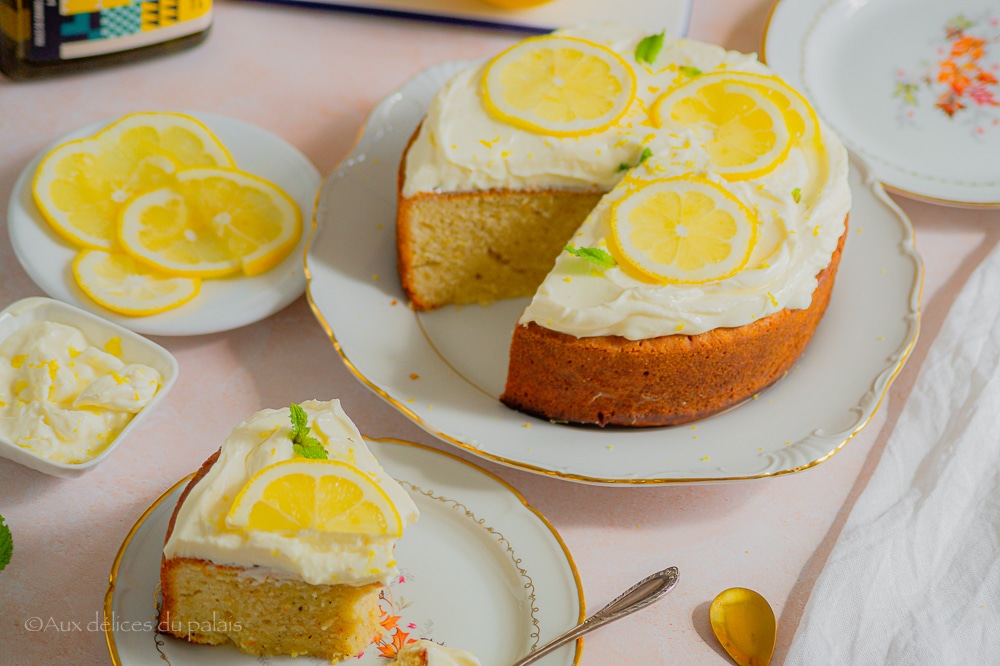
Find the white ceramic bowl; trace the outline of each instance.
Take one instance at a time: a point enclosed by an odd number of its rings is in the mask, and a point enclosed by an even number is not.
[[[113,441],[96,456],[84,462],[72,464],[53,461],[0,437],[0,456],[47,474],[63,477],[77,477],[101,463],[158,404],[167,394],[177,379],[178,365],[172,354],[157,344],[121,326],[78,308],[50,298],[32,297],[17,301],[0,311],[0,344],[19,329],[36,322],[50,321],[77,327],[84,335],[90,344],[100,348],[110,339],[117,336],[121,342],[122,357],[126,362],[145,364],[155,369],[162,375],[163,383],[151,401],[140,411],[132,419]]]

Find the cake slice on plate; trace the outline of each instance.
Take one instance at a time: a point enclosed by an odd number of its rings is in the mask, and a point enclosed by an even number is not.
[[[307,655],[338,662],[363,652],[379,632],[379,595],[387,580],[396,573],[394,546],[404,529],[418,518],[418,510],[406,491],[385,473],[336,399],[329,402],[310,401],[281,410],[263,410],[237,426],[216,453],[206,461],[182,494],[169,524],[162,560],[160,631],[196,643],[217,645],[229,642],[252,655]]]

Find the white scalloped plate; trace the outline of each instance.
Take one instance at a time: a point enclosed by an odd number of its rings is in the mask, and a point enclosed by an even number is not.
[[[951,205],[1000,207],[1000,108],[1000,20],[1000,4],[991,0],[777,0],[766,31],[763,52],[769,65],[808,97],[852,152],[863,157],[886,187],[912,197]],[[965,77],[952,86],[948,80],[950,61]]]
[[[888,198],[860,161],[852,160],[850,182],[854,198],[850,229],[829,310],[804,354],[787,376],[755,400],[691,426],[647,429],[600,429],[558,425],[521,415],[497,401],[505,380],[510,333],[527,299],[416,314],[408,308],[396,273],[394,235],[396,172],[401,153],[437,89],[464,64],[448,63],[426,70],[375,108],[352,155],[324,182],[306,255],[307,291],[313,310],[346,364],[362,382],[431,434],[477,455],[514,467],[574,481],[615,484],[658,484],[759,478],[802,470],[826,460],[869,421],[917,339],[922,268],[908,219]]]
[[[365,440],[388,473],[401,482],[417,504],[422,515],[398,543],[396,551],[401,576],[389,583],[389,598],[382,601],[382,609],[398,616],[397,629],[387,628],[381,642],[391,643],[397,631],[404,631],[410,639],[424,638],[474,652],[485,665],[511,663],[583,620],[585,605],[579,574],[569,552],[555,528],[512,487],[480,467],[435,449],[399,440]],[[112,569],[104,607],[104,627],[112,662],[117,666],[160,664],[230,666],[254,664],[329,664],[321,659],[281,657],[258,658],[241,653],[235,647],[195,645],[156,633],[156,603],[162,550],[168,523],[188,477],[167,491],[140,517],[123,543]],[[576,666],[581,658],[582,641],[557,650],[544,662],[553,666]],[[373,645],[359,658],[344,663],[375,666],[388,663]]]

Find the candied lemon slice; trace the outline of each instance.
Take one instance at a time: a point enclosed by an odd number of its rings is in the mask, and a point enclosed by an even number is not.
[[[643,278],[665,283],[702,283],[724,279],[741,270],[747,263],[757,237],[757,220],[754,214],[732,194],[716,183],[699,177],[684,176],[644,182],[617,202],[611,211],[611,233],[609,249],[625,270]]]
[[[247,276],[258,275],[275,266],[291,251],[301,236],[302,224],[300,209],[287,194],[274,184],[250,174],[231,169],[203,167],[178,171],[173,185],[138,195],[122,211],[118,231],[121,244],[130,255],[150,266],[175,275],[217,277],[243,270]]]
[[[342,461],[297,458],[268,466],[256,473],[239,492],[225,519],[230,528],[271,532],[296,532],[304,530],[328,532],[398,536],[402,534],[402,522],[397,509],[383,489],[359,469]]]
[[[116,248],[115,227],[122,205],[137,193],[159,187],[169,182],[173,173],[181,167],[208,164],[231,166],[232,159],[217,138],[200,122],[188,116],[171,113],[138,113],[126,116],[89,138],[62,143],[45,155],[41,161],[32,184],[33,197],[41,213],[55,231],[68,242],[79,246],[108,250]]]
[[[603,131],[619,120],[627,110],[635,95],[635,74],[622,57],[602,45],[576,38],[556,36],[544,36],[524,40],[493,58],[484,69],[481,85],[483,104],[494,117],[516,127],[545,135],[565,137],[579,136]]]
[[[194,298],[200,292],[200,279],[164,275],[138,263],[125,253],[111,253],[100,250],[86,249],[79,253],[72,266],[74,278],[84,293],[100,305],[115,312],[130,316],[145,316],[164,312],[178,307]]]
[[[793,138],[784,114],[766,88],[733,77],[702,75],[665,93],[654,102],[651,112],[653,122],[659,127],[682,127],[694,129],[708,154],[715,170],[729,180],[745,180],[759,177],[771,172],[786,159]]]

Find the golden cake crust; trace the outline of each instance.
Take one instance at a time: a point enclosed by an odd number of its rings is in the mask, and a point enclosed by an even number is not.
[[[376,583],[360,586],[338,585],[313,585],[290,578],[266,578],[253,575],[252,569],[217,564],[206,560],[190,558],[166,558],[161,559],[160,585],[162,598],[158,631],[195,643],[215,645],[231,642],[244,652],[258,656],[289,655],[307,655],[335,662],[345,660],[362,652],[377,636],[381,612],[378,603],[383,584]],[[216,451],[202,466],[183,491],[169,522],[165,543],[173,531],[178,512],[191,490],[207,473],[218,458],[220,451]]]
[[[847,232],[846,227],[828,266],[817,275],[818,283],[808,308],[797,310],[784,309],[750,324],[732,328],[718,328],[696,335],[673,335],[635,341],[616,336],[578,338],[545,328],[533,322],[515,327],[511,346],[507,382],[500,400],[514,409],[552,421],[605,426],[664,426],[691,422],[719,412],[746,400],[782,377],[802,353],[827,308]]]

